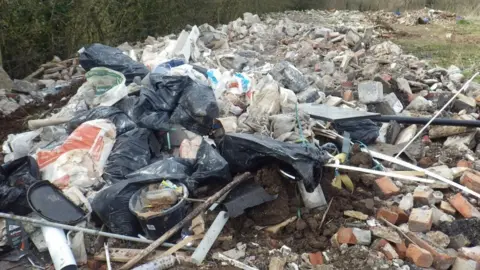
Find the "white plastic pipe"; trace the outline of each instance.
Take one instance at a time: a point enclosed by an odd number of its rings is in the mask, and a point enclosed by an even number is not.
[[[50,227],[41,227],[42,231],[44,237],[53,263],[56,270],[74,270],[78,269],[77,265],[72,252],[68,244],[66,236],[63,230],[61,229]]]
[[[432,172],[409,163],[399,159],[395,159],[395,158],[384,154],[369,150],[372,156],[372,157],[388,161],[405,167],[416,171],[420,171],[425,173],[426,175],[448,184],[463,191],[480,199],[480,194],[462,185],[445,178]]]
[[[412,176],[402,175],[391,172],[378,171],[370,169],[363,168],[344,165],[336,164],[326,164],[325,167],[328,167],[342,169],[346,170],[362,172],[372,174],[383,176],[385,176],[393,178],[398,179],[423,183],[433,184],[435,181],[430,179],[426,179]]]
[[[371,150],[367,151],[372,155],[372,157],[388,161],[405,167],[417,171],[424,172],[426,175],[436,179],[437,180],[446,183],[459,189],[463,191],[480,199],[480,194],[464,186],[443,177],[425,169],[419,167],[411,164],[400,159],[396,159],[393,157]],[[339,138],[344,139],[344,137],[333,131],[330,131],[334,134]]]
[[[224,211],[220,211],[216,218],[210,227],[202,240],[194,252],[191,257],[192,262],[197,265],[201,264],[210,250],[216,240],[220,234],[229,218],[228,213]]]

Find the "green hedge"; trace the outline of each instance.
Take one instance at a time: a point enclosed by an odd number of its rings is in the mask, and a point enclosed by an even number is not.
[[[126,41],[134,41],[143,40],[147,35],[157,36],[175,32],[187,25],[208,23],[214,24],[227,22],[241,16],[245,12],[249,11],[257,14],[294,9],[328,8],[365,10],[370,9],[417,8],[422,7],[429,1],[438,2],[447,0],[279,0],[0,0],[0,62],[13,78],[21,78],[32,72],[41,64],[51,59],[55,54],[62,58],[71,57],[81,46],[94,42],[98,42],[111,45],[117,45]],[[476,1],[474,0],[456,0],[461,1]]]
[[[95,42],[114,45],[128,41],[135,41],[142,40],[149,35],[156,36],[176,32],[187,24],[195,24],[227,22],[240,16],[245,12],[265,13],[271,11],[280,11],[297,8],[296,0],[155,0],[41,0],[0,0],[0,50],[3,55],[3,65],[12,77],[22,77],[34,71],[39,65],[51,59],[55,54],[63,58],[72,56],[83,45]]]

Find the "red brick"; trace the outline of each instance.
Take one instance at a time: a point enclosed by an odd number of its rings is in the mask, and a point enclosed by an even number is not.
[[[387,244],[388,244],[388,241],[382,238],[378,239],[374,240],[374,241],[370,247],[371,247],[371,249],[379,251]]]
[[[393,182],[389,177],[381,177],[383,178],[376,179],[375,182],[375,187],[377,191],[378,191],[380,196],[386,198],[397,194],[401,191],[400,190]]]
[[[351,228],[345,228],[343,227],[339,229],[337,233],[337,240],[339,244],[356,244],[357,242],[355,235],[353,233],[353,229]]]
[[[387,243],[382,249],[382,251],[389,260],[398,259],[399,257],[399,255],[394,248],[390,243]]]
[[[430,139],[428,135],[426,135],[422,137],[422,142],[426,145],[431,145],[432,141]]]
[[[324,261],[323,256],[321,252],[317,252],[315,253],[310,253],[309,256],[310,263],[315,266],[316,265],[320,265],[324,264]]]
[[[348,101],[352,101],[354,99],[353,96],[353,91],[351,90],[345,90],[343,94],[343,100]]]
[[[465,186],[477,192],[480,192],[480,175],[468,171],[464,173],[460,179],[460,183]]]
[[[410,260],[416,265],[420,267],[424,267],[426,268],[432,266],[433,262],[433,257],[431,253],[426,250],[421,248],[418,246],[414,244],[410,244],[406,252],[406,257]]]
[[[441,270],[446,270],[450,268],[455,261],[456,256],[453,256],[447,252],[447,250],[437,247],[427,239],[425,235],[418,233],[408,232],[407,235],[415,244],[431,253],[434,258],[434,268]]]
[[[382,220],[382,218],[395,225],[398,219],[398,214],[386,208],[380,208],[377,212],[376,218],[379,220]]]
[[[433,218],[433,214],[432,210],[423,210],[418,208],[414,208],[411,213],[409,219],[408,223],[410,231],[415,232],[425,232],[430,230],[432,226]]]
[[[406,256],[407,247],[404,241],[401,242],[403,243],[395,244],[395,249],[397,253],[398,254],[400,259],[404,259]]]
[[[397,206],[392,206],[391,209],[393,212],[397,213],[398,217],[397,222],[396,224],[400,224],[407,223],[409,218],[409,215],[402,209]]]
[[[450,197],[449,202],[460,214],[466,218],[470,218],[475,217],[480,218],[480,212],[464,198],[461,194],[462,193],[458,193],[451,198]]]
[[[457,167],[462,167],[471,168],[473,167],[473,163],[470,161],[465,160],[461,160],[457,162]]]

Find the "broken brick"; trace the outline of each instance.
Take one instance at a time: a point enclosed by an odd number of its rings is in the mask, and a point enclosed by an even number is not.
[[[345,92],[344,90],[343,96],[343,100],[348,101],[352,101],[354,99],[353,95],[353,91],[351,90],[346,90]]]
[[[480,192],[480,175],[476,174],[472,172],[467,171],[461,176],[460,181],[461,184],[477,192]]]
[[[391,209],[394,212],[398,215],[398,218],[396,224],[400,224],[407,223],[409,218],[409,215],[402,209],[398,206],[392,206]]]
[[[449,203],[445,201],[442,201],[440,205],[440,209],[444,211],[446,213],[452,215],[454,215],[456,212],[455,208]]]
[[[377,212],[376,218],[379,220],[382,220],[382,218],[395,225],[398,219],[398,214],[386,208],[380,208]]]
[[[433,262],[433,257],[431,253],[426,250],[414,244],[410,244],[406,252],[406,257],[410,260],[416,265],[420,267],[424,267],[426,268],[432,266]]]
[[[339,244],[356,244],[357,242],[356,238],[353,232],[353,228],[345,228],[343,227],[338,230],[336,238]]]
[[[407,247],[404,241],[400,242],[402,243],[396,243],[395,245],[395,249],[397,253],[398,254],[400,259],[402,259],[406,257],[406,255]]]
[[[389,260],[398,259],[399,257],[398,253],[396,251],[393,246],[389,243],[387,243],[382,249],[382,251]]]
[[[372,244],[370,247],[371,247],[371,249],[379,251],[387,244],[388,244],[388,241],[382,238],[378,239],[376,239]]]
[[[324,262],[323,256],[321,252],[318,252],[314,253],[310,253],[309,256],[310,263],[314,266],[317,265],[322,265]]]
[[[460,214],[466,218],[470,218],[475,217],[480,218],[480,213],[474,206],[469,203],[467,199],[462,196],[461,193],[457,193],[457,194],[450,198],[449,202]]]
[[[384,198],[390,197],[399,193],[400,189],[395,185],[391,178],[387,177],[381,177],[383,178],[376,179],[375,182],[375,188],[376,190],[379,194],[378,195]]]
[[[432,254],[434,258],[434,268],[436,269],[445,270],[449,269],[454,262],[457,254],[451,254],[445,249],[439,247],[435,247],[433,243],[429,241],[427,237],[420,233],[407,232],[407,236],[417,245],[422,248],[426,250]]]
[[[433,214],[431,209],[427,210],[423,210],[418,208],[414,208],[416,209],[413,209],[410,215],[408,223],[409,227],[409,230],[413,232],[425,232],[431,230]]]
[[[473,167],[473,163],[470,161],[465,160],[461,160],[457,162],[457,167],[462,167],[471,168]]]
[[[434,200],[433,195],[434,190],[430,187],[422,185],[420,185],[415,188],[413,195],[415,204],[416,203],[422,205],[428,205],[432,204]]]

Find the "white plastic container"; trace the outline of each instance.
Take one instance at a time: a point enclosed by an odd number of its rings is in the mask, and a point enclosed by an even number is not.
[[[68,244],[67,240],[66,235],[62,229],[55,228],[49,227],[41,227],[42,231],[44,237],[51,257],[56,270],[78,270],[77,265],[72,252]]]

